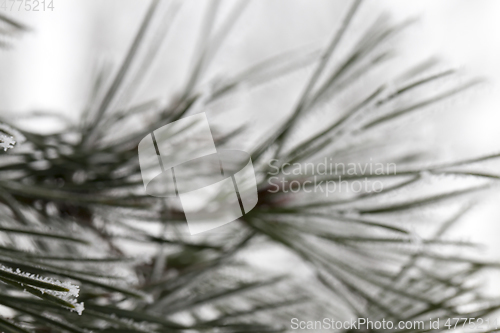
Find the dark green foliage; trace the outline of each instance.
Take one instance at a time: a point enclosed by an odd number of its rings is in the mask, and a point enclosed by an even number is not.
[[[159,1],[153,1],[116,75],[109,81],[105,70],[97,77],[91,99],[79,125],[69,125],[63,131],[44,135],[26,131],[5,116],[0,124],[0,147],[13,149],[0,152],[0,304],[13,311],[0,319],[3,332],[214,332],[279,332],[288,329],[291,317],[314,319],[326,317],[342,320],[355,316],[374,319],[401,320],[458,317],[483,317],[497,308],[498,301],[486,298],[469,282],[493,264],[481,261],[468,254],[474,245],[443,237],[467,210],[472,193],[484,190],[496,176],[464,169],[469,165],[498,157],[494,156],[441,165],[422,165],[420,151],[404,149],[386,155],[389,129],[400,119],[471,87],[475,82],[429,90],[425,87],[456,74],[451,70],[436,70],[436,62],[424,62],[393,78],[395,88],[384,81],[358,92],[356,101],[333,104],[340,93],[353,88],[381,65],[391,66],[391,39],[408,25],[391,25],[384,19],[374,21],[341,60],[332,60],[362,1],[352,1],[324,52],[295,50],[252,65],[220,83],[204,101],[206,105],[231,95],[240,84],[264,86],[273,80],[313,64],[315,68],[294,110],[251,152],[259,181],[259,204],[239,221],[197,238],[184,234],[184,215],[170,202],[147,196],[143,189],[137,157],[137,143],[154,129],[187,115],[201,99],[200,79],[249,1],[239,1],[218,30],[212,32],[219,1],[208,7],[195,64],[187,82],[172,103],[158,110],[156,100],[123,109],[114,107],[120,88],[138,83],[127,81],[131,64],[137,61],[138,50],[147,49],[151,58],[158,49],[143,42]],[[382,192],[367,192],[331,197],[286,192],[284,187],[275,193],[269,192],[269,160],[274,157],[282,167],[286,163],[321,162],[325,156],[341,163],[366,162],[377,155],[380,162],[398,162],[398,174],[324,175],[323,181],[353,181],[361,177],[384,182]],[[315,274],[305,282],[286,276],[276,276],[251,266],[244,253],[271,244],[278,244],[301,257]],[[420,191],[429,177],[461,175],[482,181],[464,189]],[[433,221],[425,237],[419,238],[411,226],[423,218],[417,212],[436,207],[449,207],[452,216],[444,221]],[[332,116],[305,137],[290,135],[299,132],[298,123],[329,102]],[[216,138],[221,147],[239,133],[239,128]],[[24,26],[0,15],[1,20],[15,30],[25,30]],[[306,186],[309,177],[280,174]],[[134,255],[144,248],[154,255]]]

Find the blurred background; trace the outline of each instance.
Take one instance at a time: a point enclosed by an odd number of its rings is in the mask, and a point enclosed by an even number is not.
[[[28,25],[32,30],[20,39],[13,41],[11,50],[0,50],[0,113],[6,112],[18,114],[29,111],[41,110],[63,113],[75,122],[86,103],[98,68],[121,61],[148,6],[148,1],[126,0],[54,0],[54,10],[43,12],[14,11],[5,13]],[[426,119],[425,134],[430,143],[437,141],[442,148],[441,153],[449,159],[473,157],[500,151],[500,133],[498,129],[500,100],[500,47],[497,34],[500,29],[500,2],[493,0],[378,0],[367,1],[361,15],[368,15],[371,10],[389,12],[396,23],[415,16],[419,20],[401,42],[403,52],[409,58],[420,59],[429,55],[436,55],[471,76],[485,77],[489,82],[471,95],[443,110],[432,114],[432,120]],[[332,12],[346,9],[341,0],[302,1],[253,0],[231,39],[221,50],[216,64],[210,70],[214,76],[237,69],[283,50],[306,45],[320,46],[330,35],[335,22],[331,22]],[[184,18],[176,20],[150,72],[136,102],[159,96],[172,99],[172,89],[180,87],[192,63],[189,53],[195,43],[203,10],[202,1],[185,1],[177,14]],[[500,234],[499,209],[500,194],[489,198],[468,215],[466,220],[461,226],[465,239],[478,241],[488,245],[487,255],[500,261],[500,243],[496,240]],[[259,115],[290,106],[274,104],[261,105],[257,102],[265,92],[256,91],[251,98],[234,105],[233,121],[249,121],[259,124]],[[269,94],[292,94],[303,85],[304,72],[287,78],[288,84],[276,83]],[[30,127],[49,132],[52,124],[33,122]],[[364,25],[361,18],[353,27]],[[500,287],[491,286],[499,293]]]

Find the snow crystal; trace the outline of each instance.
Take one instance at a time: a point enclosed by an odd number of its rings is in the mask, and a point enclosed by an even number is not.
[[[0,135],[0,148],[4,148],[4,151],[7,151],[7,149],[11,149],[15,147],[14,146],[16,142],[14,139],[14,137],[10,136]]]
[[[71,305],[75,307],[70,310],[76,312],[81,315],[84,309],[84,303],[77,303],[76,299],[79,295],[80,290],[78,285],[74,285],[66,281],[62,282],[58,280],[52,278],[46,277],[42,277],[38,275],[25,272],[22,272],[18,267],[15,271],[8,267],[4,266],[0,264],[0,270],[10,273],[18,275],[24,277],[62,287],[69,291],[58,291],[52,290],[30,285],[30,287],[38,290],[44,294],[48,294],[61,299],[71,304]],[[24,283],[28,285],[30,283]]]
[[[5,124],[1,123],[0,124],[0,147],[5,149],[3,150],[6,150],[12,148],[13,148],[16,143],[15,139],[14,141],[14,136],[19,144],[26,140],[24,136],[18,131],[11,127]]]

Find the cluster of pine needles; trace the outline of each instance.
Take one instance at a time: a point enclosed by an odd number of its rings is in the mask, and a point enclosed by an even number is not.
[[[360,0],[348,0],[342,16],[332,12],[333,34],[322,49],[291,49],[212,82],[206,75],[207,69],[217,59],[215,55],[252,1],[235,1],[226,17],[218,16],[219,0],[208,2],[198,42],[195,64],[184,85],[174,92],[166,105],[154,100],[131,105],[126,100],[144,77],[161,43],[145,43],[145,37],[153,34],[157,40],[164,39],[181,4],[172,0],[166,20],[156,32],[150,23],[158,12],[159,0],[152,1],[121,64],[111,71],[103,69],[96,78],[89,101],[77,124],[67,122],[63,129],[47,135],[24,129],[22,120],[31,117],[60,117],[65,121],[63,114],[27,113],[20,119],[2,113],[0,121],[0,258],[0,328],[2,332],[282,332],[290,329],[290,318],[347,320],[356,317],[402,321],[460,318],[459,326],[470,318],[486,318],[500,306],[500,300],[484,295],[479,284],[484,272],[499,265],[473,256],[475,245],[449,237],[448,232],[472,206],[477,193],[492,187],[498,176],[470,170],[470,167],[499,157],[495,155],[448,163],[420,163],[425,154],[407,145],[388,149],[390,128],[405,126],[404,120],[465,91],[479,82],[474,80],[456,85],[456,72],[431,59],[405,68],[391,78],[379,71],[393,65],[393,40],[409,23],[391,24],[384,16],[363,28],[361,36],[347,47],[344,39],[363,4]],[[278,78],[285,78],[299,71],[307,71],[307,80],[295,105],[251,151],[258,181],[259,204],[249,213],[233,223],[195,237],[187,235],[185,218],[174,202],[145,195],[137,154],[137,143],[151,131],[230,97],[243,85],[249,89],[264,89]],[[321,178],[325,181],[355,181],[361,179],[384,182],[383,190],[330,196],[291,192],[284,188],[269,192],[269,160],[276,160],[282,166],[288,163],[320,163],[326,157],[338,163],[369,163],[372,157],[398,164],[398,173],[353,175],[333,174]],[[276,274],[257,265],[247,257],[252,251],[272,248],[277,245],[305,264],[308,274]],[[25,33],[27,26],[1,14],[2,33],[8,37]],[[225,147],[248,128],[233,128],[225,132],[217,128],[214,135],[217,147]],[[305,135],[301,135],[301,124],[320,108],[330,114]],[[465,179],[466,187],[444,189],[434,183]],[[305,189],[310,176],[281,173],[280,177],[301,183]],[[215,20],[223,20],[219,29],[215,29]],[[425,225],[420,234],[413,225]],[[427,326],[420,332],[437,330]],[[363,89],[355,88],[363,81]]]

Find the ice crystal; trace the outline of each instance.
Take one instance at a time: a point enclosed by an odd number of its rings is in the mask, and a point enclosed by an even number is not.
[[[25,283],[26,285],[30,285],[30,287],[38,290],[44,294],[48,294],[52,296],[57,297],[72,305],[71,311],[77,312],[80,316],[84,309],[84,303],[78,303],[76,300],[79,295],[79,286],[66,281],[62,282],[58,280],[52,278],[39,276],[39,275],[27,273],[22,271],[18,268],[15,270],[0,264],[0,270],[10,273],[15,274],[21,277],[28,278],[34,280],[51,284],[55,286],[61,287],[66,289],[69,291],[57,291],[43,288]]]
[[[16,142],[14,139],[14,137],[10,136],[11,137],[4,135],[0,134],[0,148],[3,148],[6,152],[8,148],[9,149],[13,148]]]
[[[5,152],[6,150],[14,148],[14,147],[16,143],[20,143],[25,141],[25,137],[18,131],[7,125],[2,123],[0,123],[0,148],[3,148]]]

